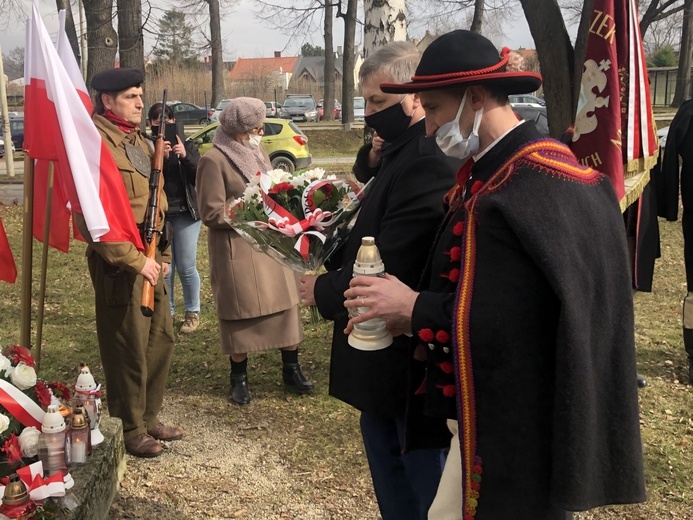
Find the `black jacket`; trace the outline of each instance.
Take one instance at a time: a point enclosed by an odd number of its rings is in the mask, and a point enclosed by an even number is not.
[[[200,154],[195,144],[190,140],[185,140],[184,144],[186,151],[186,157],[179,158],[172,154],[164,162],[164,188],[169,204],[167,217],[173,217],[187,211],[194,220],[199,220],[196,190],[195,186],[197,165],[200,159]]]
[[[315,285],[315,297],[318,308],[323,317],[334,321],[330,378],[330,394],[362,411],[388,417],[403,417],[406,405],[407,371],[410,341],[404,335],[395,339],[392,346],[376,352],[364,352],[350,347],[343,331],[348,319],[344,305],[344,291],[348,288],[356,255],[363,236],[373,236],[380,251],[386,270],[413,288],[417,284],[436,230],[444,215],[443,196],[454,183],[454,173],[433,138],[425,138],[424,122],[420,121],[411,127],[396,141],[387,145],[383,150],[380,167],[371,173],[376,174],[353,228],[346,242],[328,268],[332,270],[318,278]],[[367,160],[368,150],[367,145],[358,154],[356,162],[360,164]]]

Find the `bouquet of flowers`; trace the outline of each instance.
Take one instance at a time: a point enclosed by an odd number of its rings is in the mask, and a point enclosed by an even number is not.
[[[34,367],[35,363],[30,351],[26,348],[16,345],[5,349],[0,356],[0,476],[5,476],[14,472],[18,467],[26,465],[26,459],[35,460],[38,454],[38,439],[41,429],[41,422],[45,411],[49,404],[56,404],[58,398],[69,403],[70,392],[67,387],[59,383],[49,384],[37,377]]]
[[[293,176],[282,170],[273,170],[262,174],[258,173],[248,184],[242,197],[227,201],[225,209],[225,220],[257,250],[267,254],[281,263],[299,272],[313,271],[319,268],[339,246],[350,230],[349,226],[359,207],[368,186],[360,187],[354,182],[338,179],[333,175],[326,176],[323,169],[312,169]]]

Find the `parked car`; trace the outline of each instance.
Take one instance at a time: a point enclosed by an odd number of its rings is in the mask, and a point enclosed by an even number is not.
[[[0,158],[3,158],[5,155],[5,145],[4,140],[0,138]]]
[[[657,130],[658,139],[659,139],[660,155],[663,154],[663,151],[666,145],[667,138],[669,129],[671,127],[667,126]]]
[[[534,121],[537,129],[541,134],[547,136],[549,135],[549,131],[547,115],[547,111],[545,107],[526,106],[522,105],[518,106],[513,105],[512,108],[515,113],[521,118],[527,121]]]
[[[288,95],[281,108],[281,118],[302,122],[318,122],[318,115],[315,101],[311,95],[298,94],[296,95]]]
[[[265,102],[266,110],[266,117],[271,118],[279,117],[282,106],[279,103],[273,102]]]
[[[210,122],[218,121],[219,119],[220,114],[223,109],[231,100],[232,99],[222,99],[217,105],[213,113],[210,117]]]
[[[545,107],[545,101],[538,97],[532,95],[528,95],[512,95],[508,96],[510,104],[514,107],[519,106]]]
[[[354,97],[354,106],[353,110],[354,114],[354,120],[356,121],[360,120],[364,120],[365,116],[365,99],[362,97]]]
[[[11,139],[14,150],[23,150],[24,132],[24,121],[23,112],[17,112],[18,115],[13,116],[11,111],[10,114],[10,123]],[[4,123],[2,118],[0,118],[0,138],[5,139],[3,134],[4,130]]]
[[[336,99],[334,100],[333,119],[335,120],[339,120],[341,115],[341,105]],[[323,101],[324,100],[320,99],[317,104],[318,117],[319,121],[324,119]]]
[[[214,109],[205,109],[193,104],[180,102],[169,104],[173,111],[176,121],[180,121],[184,124],[209,124],[214,113]]]
[[[293,173],[297,169],[304,169],[311,165],[312,158],[307,145],[307,137],[293,122],[282,119],[270,118],[264,121],[264,134],[261,141],[269,156],[273,168],[280,169]],[[196,144],[201,155],[207,152],[212,146],[212,141],[220,122],[215,122],[192,135],[188,138]]]

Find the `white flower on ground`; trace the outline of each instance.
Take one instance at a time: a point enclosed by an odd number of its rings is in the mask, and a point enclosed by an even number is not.
[[[6,376],[10,376],[9,375],[12,371],[12,367],[10,359],[5,356],[0,354],[0,372],[4,371]]]
[[[38,453],[39,436],[40,432],[36,427],[30,426],[23,429],[18,438],[19,445],[23,456],[30,458],[35,457]]]
[[[15,386],[21,390],[26,390],[35,386],[38,378],[34,369],[23,362],[20,362],[15,368],[10,375],[10,380]]]
[[[5,415],[4,414],[0,414],[0,434],[4,433],[8,428],[10,423],[10,419]]]

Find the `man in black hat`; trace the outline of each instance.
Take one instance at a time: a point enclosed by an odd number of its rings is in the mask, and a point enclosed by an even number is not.
[[[442,36],[428,47],[410,83],[380,85],[383,92],[418,92],[426,114],[426,129],[446,154],[464,160],[449,201],[449,211],[434,245],[418,292],[394,278],[357,277],[352,280],[345,306],[367,306],[372,310],[352,320],[353,324],[377,317],[387,319],[393,333],[412,332],[418,344],[416,356],[429,360],[425,382],[413,381],[426,394],[426,414],[446,418],[454,437],[438,493],[429,513],[429,519],[499,520],[566,520],[575,512],[602,505],[644,501],[645,497],[636,385],[633,310],[623,219],[609,178],[578,163],[566,145],[540,135],[532,122],[518,121],[508,102],[508,95],[536,91],[542,82],[536,73],[507,71],[508,48],[499,54],[490,40],[462,29]]]
[[[164,452],[159,440],[177,440],[183,436],[180,428],[162,425],[157,417],[162,404],[174,347],[172,321],[162,277],[167,274],[170,257],[170,250],[157,254],[156,260],[148,258],[130,242],[92,242],[82,216],[78,214],[77,221],[80,231],[89,241],[86,255],[95,292],[96,319],[101,358],[106,379],[107,401],[110,414],[122,419],[126,451],[137,457],[156,457]],[[142,99],[144,75],[141,70],[116,68],[94,74],[91,84],[96,94],[93,120],[121,173],[136,222],[144,222],[148,199],[153,151],[139,130],[144,105]],[[145,278],[155,287],[154,316],[145,318],[140,309],[142,284]],[[167,202],[162,192],[159,219],[162,229]]]

